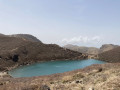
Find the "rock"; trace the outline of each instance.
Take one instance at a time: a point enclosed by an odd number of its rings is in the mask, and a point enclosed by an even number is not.
[[[50,84],[54,84],[54,82],[50,82]]]
[[[50,90],[50,87],[46,86],[48,85],[44,85],[40,87],[40,90]]]
[[[76,83],[79,83],[79,81],[76,81]]]
[[[98,72],[100,72],[104,69],[101,68],[99,68]]]
[[[9,72],[0,72],[0,78],[13,78],[7,73]]]
[[[76,84],[81,83],[83,82],[78,80],[74,83],[78,83]]]
[[[1,81],[0,84],[0,85],[4,85]]]
[[[94,90],[93,86],[92,88],[87,89],[89,90]]]

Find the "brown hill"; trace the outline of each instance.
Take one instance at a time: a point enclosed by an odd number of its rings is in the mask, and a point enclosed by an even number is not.
[[[108,51],[113,49],[119,47],[118,45],[109,44],[105,44],[101,46],[100,49],[100,53]]]
[[[83,53],[90,54],[98,54],[99,53],[99,49],[94,47],[87,47],[74,45],[69,44],[67,45],[66,45],[63,47],[71,50],[76,51]]]
[[[108,51],[113,49],[119,46],[117,45],[109,44],[105,44],[100,47],[101,48],[89,47],[83,47],[75,45],[67,44],[69,45],[66,45],[63,47],[71,50],[76,51],[83,53],[91,54],[95,55]]]
[[[120,62],[120,47],[116,47],[118,48],[115,48],[111,50],[104,52],[98,55],[99,59],[102,60],[110,62]]]
[[[63,48],[57,45],[53,44],[44,44],[40,42],[37,42],[26,40],[22,38],[11,37],[4,35],[5,36],[0,36],[0,70],[9,70],[9,69],[17,67],[17,66],[29,64],[41,61],[53,60],[57,60],[62,59],[62,60],[69,59],[86,59],[87,57],[87,55],[82,55],[84,54],[80,53],[66,49]]]
[[[13,37],[21,38],[25,40],[36,42],[40,42],[43,43],[41,41],[34,36],[29,34],[16,34],[12,35],[8,35],[8,36]]]

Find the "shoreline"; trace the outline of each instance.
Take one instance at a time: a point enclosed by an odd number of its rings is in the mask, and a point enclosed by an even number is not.
[[[61,88],[62,85],[63,89],[64,90],[69,90],[71,88],[74,90],[76,90],[75,87],[79,87],[79,89],[80,90],[83,90],[81,89],[80,88],[85,88],[85,90],[88,90],[88,88],[92,88],[92,87],[96,90],[102,90],[102,88],[106,85],[106,89],[104,90],[107,90],[107,87],[109,87],[109,82],[117,83],[115,84],[120,84],[117,79],[119,79],[119,77],[120,73],[118,72],[120,69],[120,63],[108,63],[104,64],[96,64],[83,68],[84,69],[79,69],[67,72],[54,74],[50,75],[38,76],[30,77],[14,78],[6,78],[8,79],[3,78],[1,79],[2,83],[1,82],[0,88],[3,90],[17,90],[13,88],[21,88],[20,90],[24,89],[24,88],[28,90],[31,88],[39,88],[45,85],[49,87],[51,89],[49,90],[54,90],[53,88],[55,88],[55,90],[59,90],[58,88]],[[117,88],[117,86],[114,86],[114,88]],[[36,89],[31,89],[34,90],[38,90]],[[70,88],[69,89],[65,89],[68,88]],[[97,81],[99,80],[100,82]],[[99,87],[97,86],[100,85]],[[103,85],[104,83],[105,85]],[[112,77],[113,76],[115,77]],[[9,89],[10,88],[12,89]],[[99,88],[101,89],[98,89]]]
[[[59,61],[63,61],[63,60],[50,60],[52,61],[43,61],[31,64],[20,66],[16,68],[12,68],[14,69],[21,68],[19,67],[27,66],[35,64],[38,64],[44,62],[50,62]],[[93,64],[86,66],[86,65],[83,67],[77,68],[75,69],[62,72],[58,72],[58,73],[62,73],[70,71],[73,71],[78,69],[82,69],[89,66],[93,65],[94,63]],[[8,73],[9,75],[13,75],[13,79],[14,78],[19,78],[20,76],[15,77],[14,76],[13,74],[9,74],[9,70]],[[87,61],[90,60],[96,60],[94,59],[85,59],[83,60],[82,61],[87,60]],[[71,60],[67,59],[68,60],[64,60],[64,61],[73,61],[75,60]],[[75,61],[80,61],[82,60],[76,59]],[[51,75],[56,73],[51,73],[53,74],[45,74],[47,75]],[[45,76],[43,75],[34,75],[37,76]],[[27,76],[29,77],[33,77],[35,76]],[[101,64],[102,63],[95,63],[97,64]],[[101,60],[97,60],[95,61],[99,61]],[[102,64],[104,64],[108,62],[106,62]],[[24,77],[25,76],[22,76],[20,77]],[[84,62],[86,63],[88,62]],[[25,78],[26,77],[27,77],[26,75]]]
[[[50,60],[44,60],[35,62],[27,63],[22,65],[18,65],[18,64],[13,67],[9,67],[9,69],[5,70],[0,72],[0,73],[4,72],[2,73],[7,73],[8,76],[13,78],[15,77],[13,77],[9,74],[9,70],[10,71],[19,67],[32,65],[33,64],[45,62],[52,61],[58,61],[65,60],[63,61],[76,60],[88,60],[89,58],[85,59],[62,59]],[[99,61],[103,61],[105,60],[94,59]],[[108,62],[106,61],[104,62],[110,63],[112,62]],[[91,66],[91,65],[90,64],[90,66]],[[86,67],[85,66],[85,68],[86,68]],[[44,75],[43,74],[43,76],[44,76]],[[34,77],[34,76],[33,75],[33,77]]]
[[[38,63],[47,62],[49,61],[47,60],[42,60],[44,61],[40,61],[28,63],[19,65],[18,64],[13,67],[8,67],[11,68],[6,70],[8,71],[4,70],[3,71],[6,72],[7,72],[14,69],[20,67],[24,66],[28,65],[26,66]],[[51,61],[60,61],[65,60],[63,61],[76,60],[88,60],[86,59],[57,59],[55,60],[48,60]],[[1,71],[1,72],[2,72],[2,71]]]

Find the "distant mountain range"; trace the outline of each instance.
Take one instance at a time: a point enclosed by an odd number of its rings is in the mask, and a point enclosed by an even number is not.
[[[31,64],[37,62],[44,61],[57,60],[74,59],[87,59],[87,55],[85,55],[81,53],[67,49],[65,49],[55,44],[45,44],[43,43],[35,37],[31,35],[25,34],[9,35],[5,35],[1,34],[0,37],[0,68],[1,72],[3,70],[11,70],[9,69],[14,68],[21,65]]]
[[[66,45],[63,47],[71,50],[76,51],[83,53],[90,54],[95,54],[95,55],[108,51],[120,46],[116,45],[110,44],[105,44],[100,47],[101,48],[91,47],[87,47],[74,45],[73,45],[70,44]]]
[[[102,60],[108,62],[120,62],[120,46],[111,44],[105,44],[103,45],[99,48],[91,47],[82,47],[74,45],[66,45],[63,47],[74,51],[78,51],[79,52],[88,54],[88,59],[90,56],[90,58]]]

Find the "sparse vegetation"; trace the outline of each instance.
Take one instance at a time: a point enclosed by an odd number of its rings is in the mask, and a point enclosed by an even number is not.
[[[119,90],[120,88],[120,63],[112,64],[108,63],[110,64],[96,65],[90,66],[86,68],[69,72],[64,73],[60,74],[56,74],[47,76],[34,77],[26,78],[13,78],[6,74],[5,75],[1,74],[0,81],[0,90]],[[64,49],[54,44],[44,44],[40,42],[34,42],[21,39],[23,38],[10,37],[4,35],[0,36],[0,51],[1,49],[0,56],[0,61],[1,59],[0,67],[0,71],[9,70],[18,66],[23,65],[30,64],[41,61],[65,59],[84,59],[88,58],[87,54],[83,54],[75,51],[72,51],[68,49]],[[106,61],[107,60],[109,61],[110,58],[112,58],[112,62],[119,62],[119,47],[117,48],[106,52],[99,55],[97,56],[100,58],[101,58]],[[112,50],[112,54],[111,52]],[[114,55],[115,53],[115,57]]]
[[[109,62],[120,62],[120,47],[118,47],[109,51],[107,51],[98,55],[98,59],[103,60]]]
[[[119,90],[120,88],[120,63],[112,63],[114,64],[109,63],[109,64],[98,65],[94,65],[87,67],[83,69],[75,70],[76,71],[67,72],[60,74],[56,74],[47,76],[43,76],[27,78],[10,78],[4,79],[6,78],[0,78],[0,90],[34,90]]]
[[[74,51],[68,50],[70,49],[65,49],[55,44],[44,44],[39,41],[36,41],[36,37],[34,42],[34,38],[30,39],[33,36],[29,35],[19,35],[10,36],[9,36],[4,35],[0,36],[0,58],[1,62],[0,65],[0,69],[1,71],[5,70],[9,70],[18,66],[23,65],[31,64],[36,62],[52,60],[57,60],[74,59],[86,59],[87,57],[88,56],[81,53]],[[25,38],[26,40],[22,39]],[[21,36],[21,38],[19,37]]]

